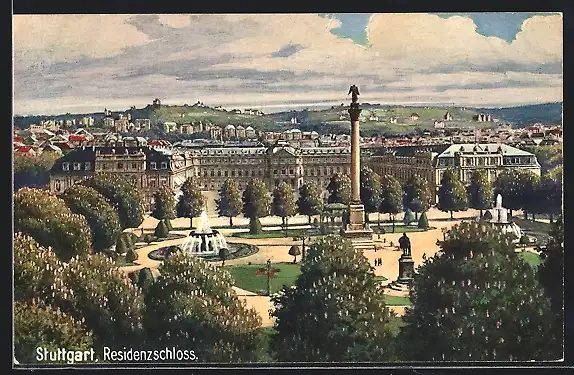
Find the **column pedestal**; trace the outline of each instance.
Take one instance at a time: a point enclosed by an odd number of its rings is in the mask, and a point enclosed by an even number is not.
[[[389,288],[395,290],[407,293],[409,292],[410,285],[412,284],[414,273],[414,262],[411,256],[407,256],[403,254],[399,260],[399,275],[398,279],[389,285]]]
[[[370,228],[369,224],[365,223],[364,216],[365,215],[364,206],[360,204],[353,203],[349,205],[349,224],[347,224],[343,231],[343,235],[351,241],[353,246],[357,250],[375,250],[375,244],[373,240],[373,232]]]

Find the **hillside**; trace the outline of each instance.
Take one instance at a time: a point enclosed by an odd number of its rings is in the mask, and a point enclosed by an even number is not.
[[[555,103],[550,103],[535,105],[530,105],[506,108],[486,109],[482,111],[487,111],[496,117],[503,118],[507,121],[512,123],[520,127],[539,122],[544,124],[561,125],[562,123],[562,102],[553,102]]]

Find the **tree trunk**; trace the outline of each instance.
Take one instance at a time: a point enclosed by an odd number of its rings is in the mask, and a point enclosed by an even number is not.
[[[536,222],[534,221],[536,221],[535,214],[536,213],[532,213],[532,221]]]
[[[309,215],[308,218],[308,224],[311,224],[311,215]]]
[[[392,232],[395,233],[395,224],[394,215],[392,218]]]
[[[225,259],[222,259],[222,267],[223,267],[225,263]]]
[[[190,229],[193,229],[193,217],[190,217]]]
[[[512,218],[513,214],[513,210],[511,209],[509,210],[510,218]]]
[[[550,223],[553,223],[554,219],[553,221],[553,213],[550,213],[549,219]]]
[[[523,215],[524,213],[524,220],[528,220],[528,214],[527,210],[524,210]]]
[[[483,214],[483,210],[481,208],[479,212],[480,212],[480,216],[482,219]]]
[[[415,211],[415,221],[418,221],[418,212]]]
[[[451,209],[450,214],[450,219],[453,220],[454,219],[453,216],[453,212]]]
[[[380,212],[378,212],[378,227],[380,230]]]
[[[294,256],[294,260],[293,263],[296,264],[297,260],[297,256]]]
[[[229,223],[230,227],[233,227],[233,218],[231,215],[229,218]]]

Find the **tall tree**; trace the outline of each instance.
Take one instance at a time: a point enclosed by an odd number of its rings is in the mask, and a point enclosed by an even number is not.
[[[181,188],[182,193],[179,197],[176,208],[178,218],[179,217],[185,217],[190,219],[190,228],[193,227],[193,218],[198,217],[205,208],[205,200],[197,183],[192,178],[188,178],[184,183]]]
[[[463,211],[468,209],[467,193],[463,184],[452,169],[446,169],[443,173],[438,193],[438,207],[441,211],[450,212],[450,218],[453,219],[453,211]]]
[[[402,211],[403,203],[403,191],[399,181],[391,175],[385,175],[381,180],[381,201],[379,209],[380,213],[388,213],[393,224],[393,234],[395,230],[395,215]]]
[[[152,211],[151,216],[159,220],[169,220],[175,218],[175,198],[173,193],[170,188],[166,186],[163,186],[154,192],[153,197],[153,207]]]
[[[259,220],[261,217],[265,217],[269,215],[271,206],[271,200],[269,192],[266,187],[264,182],[258,179],[250,180],[243,193],[243,214],[250,219],[250,234],[258,234],[262,232],[261,224]]]
[[[418,213],[420,212],[427,211],[433,204],[435,193],[431,188],[427,180],[424,179],[418,175],[413,175],[407,179],[403,188],[404,192],[403,199],[403,205],[405,208],[410,208],[415,214],[415,220],[418,220]]]
[[[320,239],[310,247],[308,254],[302,262],[301,273],[294,287],[284,287],[280,293],[271,298],[276,308],[272,314],[276,319],[274,328],[278,331],[272,339],[272,347],[279,361],[316,362],[331,362],[371,361],[390,360],[391,354],[389,348],[390,336],[388,328],[390,313],[384,301],[384,294],[379,284],[375,281],[372,268],[366,258],[360,253],[354,251],[350,243],[339,236],[328,236]]]
[[[288,218],[295,215],[297,207],[296,206],[295,195],[294,197],[293,191],[290,185],[285,182],[281,182],[273,191],[272,204],[272,213],[273,215],[281,217],[283,226],[287,229],[288,223]]]
[[[92,246],[92,236],[90,228],[84,216],[72,213],[63,200],[58,198],[44,190],[29,188],[22,188],[14,196],[14,232],[21,232],[34,238],[41,246],[52,247],[61,260],[67,261],[74,256],[93,251]]]
[[[541,254],[542,262],[538,268],[538,278],[551,302],[551,308],[552,312],[551,325],[554,335],[553,340],[556,357],[559,357],[562,350],[564,321],[564,224],[562,216],[559,216],[557,221],[553,225],[550,235],[550,239],[546,247]]]
[[[311,222],[312,216],[320,214],[320,211],[323,204],[321,197],[321,192],[318,186],[314,182],[310,182],[303,185],[299,188],[299,196],[297,201],[298,211],[301,215],[305,215],[308,216],[309,225]]]
[[[119,218],[115,210],[102,195],[92,188],[76,184],[71,186],[60,196],[66,203],[72,213],[84,216],[91,230],[93,241],[93,247],[95,251],[100,252],[104,251],[113,245],[121,232]]]
[[[50,170],[54,164],[58,157],[56,154],[43,152],[41,154],[33,156],[23,155],[19,153],[13,153],[13,164],[14,192],[24,187],[39,187],[48,186],[50,179]]]
[[[539,181],[539,177],[533,173],[527,171],[523,171],[518,173],[519,192],[521,204],[521,208],[523,209],[524,219],[528,219],[528,212],[536,211],[535,193],[535,189]]]
[[[499,193],[503,198],[504,207],[510,211],[510,215],[512,218],[513,211],[522,208],[521,189],[519,183],[520,180],[519,173],[513,169],[504,169],[498,176],[494,183],[494,194],[495,198]]]
[[[534,187],[534,195],[531,206],[532,205],[536,206],[530,211],[534,214],[535,213],[546,214],[550,216],[550,220],[552,223],[554,215],[560,215],[562,212],[562,202],[563,190],[561,181],[545,175],[540,180]]]
[[[131,228],[137,228],[143,221],[144,216],[143,199],[138,190],[133,188],[130,182],[124,177],[118,174],[102,173],[94,176],[86,180],[82,181],[82,185],[93,188],[106,198],[111,205],[116,209],[122,229]]]
[[[336,203],[349,204],[351,197],[351,181],[349,177],[345,174],[339,173],[335,173],[331,178],[327,188],[330,194],[328,198],[328,203]]]
[[[550,332],[547,321],[552,317],[549,303],[542,287],[536,279],[533,268],[516,253],[510,237],[485,222],[464,222],[450,229],[447,237],[441,244],[441,251],[423,263],[415,274],[410,293],[412,308],[408,309],[403,319],[407,323],[401,333],[399,340],[404,360],[437,361],[478,361],[485,360],[520,361],[556,359],[549,344]]]
[[[467,188],[469,207],[480,210],[480,215],[482,218],[483,211],[491,208],[494,201],[492,183],[489,182],[488,177],[488,172],[485,170],[475,170],[472,174],[470,184]]]
[[[229,222],[230,227],[233,227],[233,218],[241,214],[242,206],[241,192],[236,181],[231,179],[225,179],[224,184],[220,187],[219,194],[219,199],[216,200],[217,210],[219,215],[229,217]]]
[[[381,183],[380,176],[371,169],[367,167],[362,167],[360,174],[360,197],[365,210],[365,216],[367,223],[369,220],[369,214],[372,213],[377,212],[380,206],[381,198]]]
[[[152,340],[149,344],[151,348],[178,347],[188,347],[191,343],[199,362],[245,362],[258,360],[262,348],[261,319],[256,311],[247,308],[232,290],[233,281],[230,274],[218,267],[201,259],[182,252],[178,252],[165,259],[159,269],[160,276],[145,290],[145,309],[144,323],[148,337]]]

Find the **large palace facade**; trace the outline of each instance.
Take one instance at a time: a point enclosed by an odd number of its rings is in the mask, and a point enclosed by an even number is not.
[[[296,190],[305,183],[312,181],[322,187],[324,197],[328,196],[326,189],[332,175],[336,173],[350,174],[351,156],[349,147],[306,147],[294,148],[281,141],[270,147],[205,147],[196,149],[151,147],[143,140],[129,144],[121,142],[75,149],[61,157],[54,165],[50,174],[50,191],[59,194],[70,186],[98,172],[121,173],[139,190],[149,203],[154,192],[161,186],[167,185],[176,193],[187,178],[193,177],[203,191],[216,192],[226,179],[234,179],[242,190],[253,178],[262,179],[270,190],[284,181]],[[522,168],[540,175],[540,167],[534,155],[506,145],[452,145],[442,152],[416,151],[402,152],[398,150],[377,154],[363,153],[361,162],[382,176],[391,175],[403,183],[411,176],[416,174],[424,178],[435,188],[439,185],[442,173],[447,168],[455,168],[466,183],[473,169],[484,168],[492,171],[492,180],[504,168]]]

